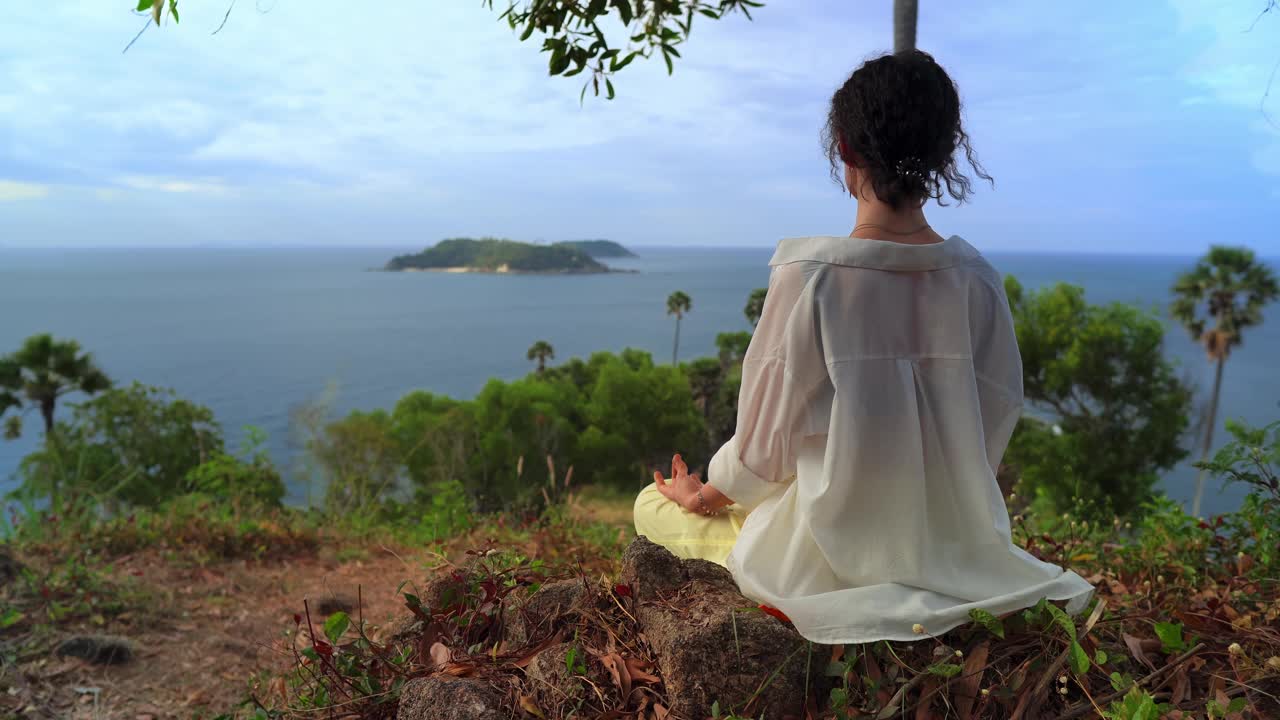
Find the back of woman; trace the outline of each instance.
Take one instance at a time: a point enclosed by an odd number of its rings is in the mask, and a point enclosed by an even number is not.
[[[964,622],[975,607],[1000,615],[1044,599],[1066,600],[1072,612],[1085,605],[1093,588],[1078,576],[1034,559],[1011,542],[1008,513],[994,475],[1022,409],[1021,361],[999,275],[975,248],[957,236],[942,238],[924,220],[922,205],[929,199],[967,199],[970,181],[955,165],[960,149],[982,177],[960,123],[959,95],[944,71],[925,53],[914,52],[874,59],[859,69],[834,96],[827,131],[832,164],[859,205],[851,235],[793,238],[778,243],[763,313],[744,361],[736,434],[711,460],[706,486],[676,458],[670,484],[662,476],[636,502],[637,531],[685,556],[725,562],[746,595],[785,612],[805,637],[818,642],[855,643],[941,633]]]

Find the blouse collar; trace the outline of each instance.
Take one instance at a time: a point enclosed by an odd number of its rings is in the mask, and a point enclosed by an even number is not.
[[[962,238],[954,235],[941,242],[924,245],[916,245],[849,237],[821,236],[789,238],[780,242],[769,265],[774,266],[803,261],[814,261],[822,263],[891,271],[925,271],[949,268],[979,257],[979,252]]]

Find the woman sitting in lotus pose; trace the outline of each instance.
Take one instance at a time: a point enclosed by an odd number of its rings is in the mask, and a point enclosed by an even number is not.
[[[958,236],[942,237],[926,221],[922,206],[930,199],[966,201],[972,185],[957,163],[960,151],[979,177],[990,180],[976,161],[961,122],[961,103],[953,81],[929,54],[913,51],[879,57],[859,67],[832,98],[825,134],[834,173],[858,204],[850,235],[782,239],[773,258],[764,310],[744,360],[735,436],[712,457],[705,485],[676,455],[669,480],[658,472],[634,505],[636,530],[679,556],[725,563],[745,595],[784,612],[807,639],[824,643],[859,643],[937,635],[966,622],[973,608],[1001,614],[1032,605],[1041,598],[1064,600],[1072,613],[1086,605],[1093,588],[1080,576],[1036,559],[1012,543],[1008,512],[994,475],[1022,410],[1022,368],[1010,313],[999,274],[974,247]]]

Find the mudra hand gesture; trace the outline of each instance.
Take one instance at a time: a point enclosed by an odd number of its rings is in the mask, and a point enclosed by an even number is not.
[[[661,472],[655,470],[654,477],[657,490],[665,497],[681,506],[687,511],[710,515],[732,502],[709,485],[704,484],[698,473],[690,473],[680,454],[675,454],[672,460],[671,481],[667,481]]]

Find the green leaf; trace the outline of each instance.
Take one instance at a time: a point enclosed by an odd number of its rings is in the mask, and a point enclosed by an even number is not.
[[[618,10],[624,24],[629,25],[633,18],[633,14],[630,0],[614,0],[614,5]]]
[[[607,9],[607,0],[591,0],[590,4],[588,5],[587,12],[588,19],[594,20],[593,19],[605,13]]]
[[[1113,689],[1118,692],[1123,690],[1132,684],[1132,679],[1129,677],[1118,672],[1112,672],[1109,677]]]
[[[1071,641],[1075,641],[1077,637],[1074,620],[1056,605],[1046,603],[1046,607],[1052,619],[1053,623],[1061,627]]]
[[[350,621],[346,613],[339,611],[328,617],[324,624],[323,632],[332,644],[336,646],[339,640],[349,627]]]
[[[557,48],[552,54],[549,64],[549,71],[551,75],[558,75],[564,71],[568,66],[570,62],[570,56],[561,48]]]
[[[667,67],[669,75],[673,74],[673,62],[670,55],[667,47],[663,46],[662,50],[663,54],[663,57]]]
[[[151,9],[154,4],[155,0],[139,0],[136,10],[139,12],[147,11],[147,10]]]
[[[1070,648],[1070,661],[1074,670],[1077,675],[1082,675],[1088,672],[1091,665],[1089,657],[1083,647],[1077,641],[1072,641]]]
[[[169,10],[172,17],[175,23],[180,23],[180,19],[179,12],[177,6],[177,0],[170,0],[169,5]]]
[[[1183,628],[1180,623],[1156,622],[1154,630],[1162,644],[1162,649],[1166,654],[1183,650],[1186,646],[1183,636]]]
[[[720,718],[720,714],[721,712],[718,700],[714,701],[711,709],[712,717],[715,718]]]
[[[615,92],[614,87],[611,81],[612,80],[606,79],[607,98],[611,100],[615,98]]]
[[[1004,639],[1005,635],[1005,631],[1002,621],[991,613],[985,610],[979,609],[975,609],[970,611],[970,617],[973,621],[986,629],[991,633],[1000,639]]]
[[[963,669],[961,665],[950,663],[937,663],[930,665],[927,669],[928,673],[946,678],[950,678],[959,674]]]
[[[1094,662],[1097,665],[1101,666],[1106,664],[1109,658],[1108,654],[1101,649],[1097,649],[1095,653]]]
[[[5,610],[3,614],[0,614],[0,628],[7,628],[12,626],[24,618],[24,614],[16,609],[11,607]]]
[[[824,671],[824,676],[840,678],[846,674],[846,666],[841,662],[837,661],[829,662]]]

